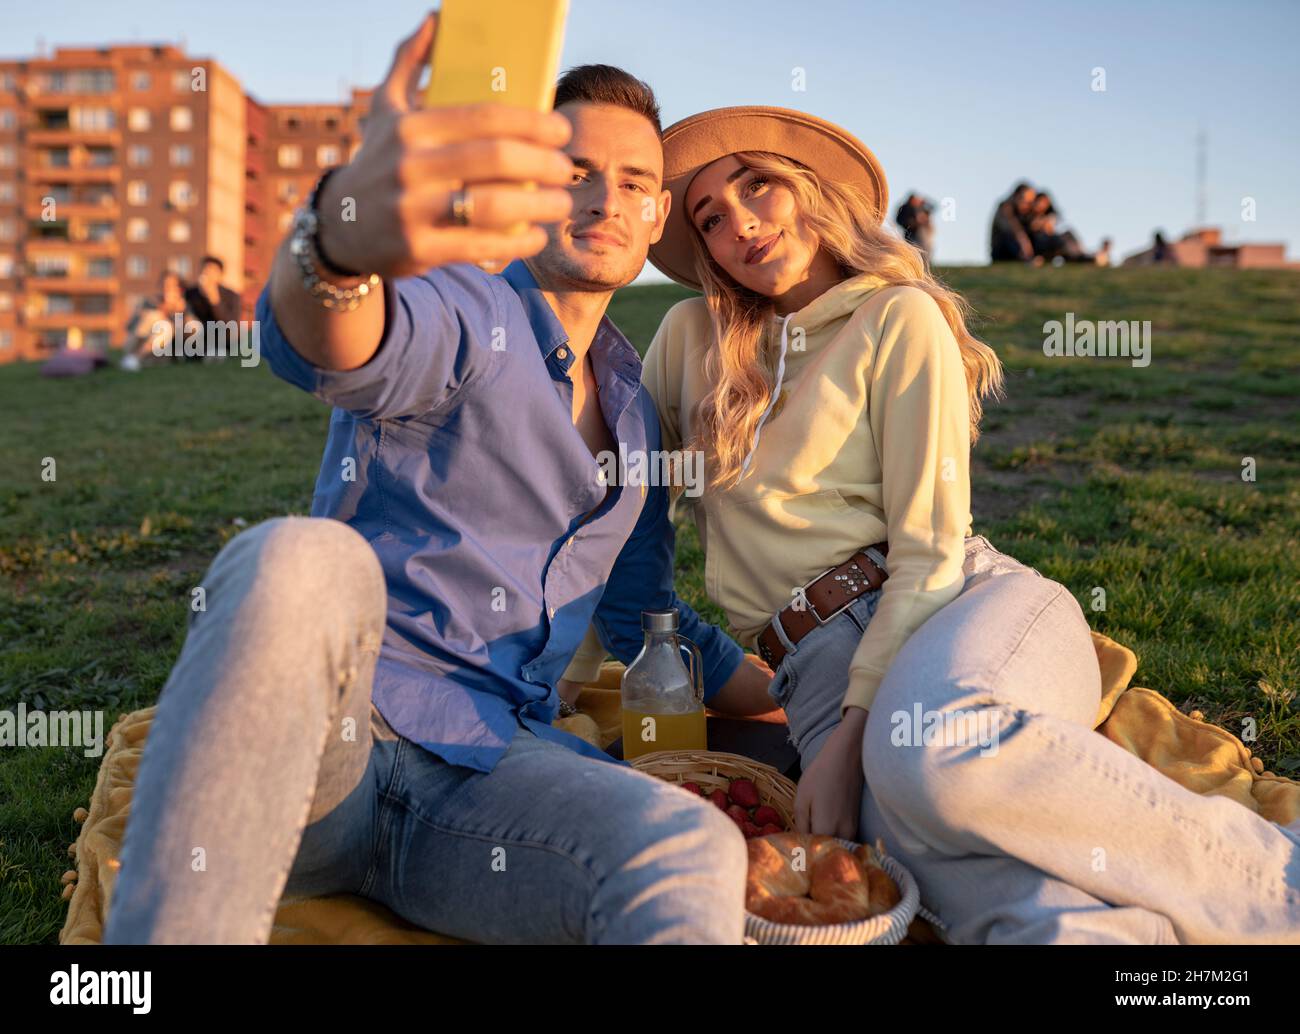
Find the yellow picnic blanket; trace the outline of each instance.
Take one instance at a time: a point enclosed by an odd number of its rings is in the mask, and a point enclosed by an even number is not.
[[[1226,796],[1273,822],[1285,825],[1300,819],[1300,782],[1269,773],[1240,740],[1226,730],[1183,714],[1158,691],[1128,686],[1138,664],[1134,652],[1099,633],[1092,634],[1103,678],[1103,696],[1095,724],[1096,730],[1193,792]],[[112,728],[88,811],[79,808],[73,817],[84,823],[76,842],[68,848],[77,868],[64,874],[64,898],[70,898],[69,912],[58,940],[64,945],[100,942],[130,804],[135,775],[154,710],[152,706],[121,717]],[[463,942],[412,926],[380,905],[360,897],[339,895],[320,898],[281,900],[271,937],[272,944],[342,943],[355,944],[454,944]],[[577,702],[582,714],[555,723],[603,748],[621,735],[618,690],[622,666],[613,662],[605,664],[597,681],[584,689]],[[759,720],[785,721],[779,710]]]

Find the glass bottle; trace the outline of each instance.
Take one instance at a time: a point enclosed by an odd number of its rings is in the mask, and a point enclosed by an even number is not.
[[[629,760],[647,753],[670,750],[707,750],[706,722],[703,700],[703,666],[701,653],[694,643],[678,634],[679,616],[675,609],[646,611],[642,613],[644,647],[623,673],[621,685],[624,758]],[[683,651],[689,651],[690,667],[682,662]]]

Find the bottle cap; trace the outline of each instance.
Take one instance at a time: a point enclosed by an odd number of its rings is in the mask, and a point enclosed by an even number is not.
[[[642,611],[642,625],[643,631],[656,632],[676,632],[679,627],[679,616],[676,609]]]

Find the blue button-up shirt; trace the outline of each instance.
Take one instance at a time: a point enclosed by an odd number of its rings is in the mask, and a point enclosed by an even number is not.
[[[573,424],[568,338],[524,262],[516,261],[498,276],[461,264],[385,283],[387,319],[379,349],[366,364],[349,372],[320,369],[295,352],[276,323],[266,288],[256,304],[263,352],[275,374],[334,406],[311,514],[346,521],[370,542],[381,562],[388,590],[387,627],[372,686],[375,705],[395,731],[454,764],[490,772],[509,746],[518,724],[587,755],[612,760],[587,742],[551,726],[559,701],[555,687],[593,619],[609,650],[626,664],[642,647],[641,610],[676,607],[682,632],[702,648],[706,701],[734,674],[744,651],[719,629],[704,622],[673,591],[674,529],[668,515],[667,486],[616,483],[606,489],[599,464]],[[641,359],[606,316],[589,347],[603,416],[616,446],[652,455],[661,445],[656,410],[640,381]]]

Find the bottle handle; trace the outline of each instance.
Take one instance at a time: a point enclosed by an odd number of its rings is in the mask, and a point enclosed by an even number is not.
[[[679,634],[677,638],[679,651],[685,651],[689,648],[690,663],[688,665],[688,674],[692,682],[693,694],[698,702],[703,703],[703,665],[702,654],[698,646],[690,639]]]

